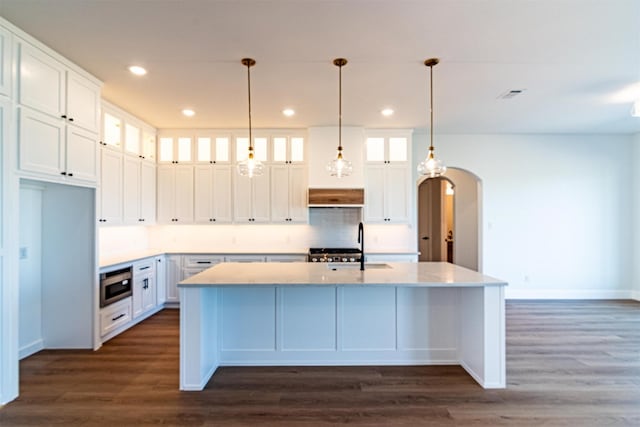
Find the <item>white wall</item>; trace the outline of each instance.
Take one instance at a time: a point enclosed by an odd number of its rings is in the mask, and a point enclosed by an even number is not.
[[[99,228],[98,232],[99,246],[99,253],[101,257],[110,257],[125,252],[132,252],[145,250],[153,246],[149,245],[147,228],[140,226],[125,226],[119,227],[105,226]]]
[[[632,152],[633,166],[633,179],[632,183],[633,205],[633,230],[632,237],[633,244],[632,257],[633,273],[632,273],[634,289],[633,298],[640,301],[640,134],[633,135],[633,148]]]
[[[28,184],[22,184],[20,188],[20,216],[19,239],[20,250],[19,273],[20,280],[19,287],[19,350],[21,359],[43,349],[42,328],[42,194],[45,187]]]
[[[436,154],[448,165],[462,168],[477,174],[483,183],[483,273],[509,281],[508,297],[628,298],[631,291],[631,256],[632,244],[629,235],[632,225],[631,206],[632,150],[631,137],[622,135],[435,135]],[[414,133],[414,163],[418,163],[426,154],[428,139],[425,133]]]

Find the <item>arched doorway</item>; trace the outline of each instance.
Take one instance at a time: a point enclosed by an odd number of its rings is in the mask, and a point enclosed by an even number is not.
[[[434,179],[421,178],[418,182],[418,218],[418,246],[420,253],[420,261],[448,261],[478,271],[482,271],[482,195],[481,180],[474,174],[463,169],[449,167],[445,177]]]

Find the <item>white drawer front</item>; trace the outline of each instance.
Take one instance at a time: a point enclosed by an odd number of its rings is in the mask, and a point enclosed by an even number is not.
[[[100,322],[101,334],[103,336],[111,332],[121,326],[128,323],[132,318],[132,309],[131,298],[129,297],[102,309],[100,313],[101,318]]]

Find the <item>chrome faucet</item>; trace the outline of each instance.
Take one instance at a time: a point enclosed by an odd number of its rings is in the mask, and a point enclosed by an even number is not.
[[[364,243],[364,229],[363,224],[364,223],[360,222],[358,228],[358,242],[361,246],[360,247],[361,254],[360,265],[360,270],[363,271],[365,270],[365,264]]]

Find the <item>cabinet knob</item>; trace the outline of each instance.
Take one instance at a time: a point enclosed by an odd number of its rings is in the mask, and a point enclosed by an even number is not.
[[[61,171],[61,175],[62,175],[66,176],[67,174],[67,173],[63,171],[62,173]]]
[[[71,117],[67,119],[71,122],[72,122],[75,120]]]
[[[71,177],[73,176],[73,173],[68,173],[67,175]]]
[[[67,119],[67,115],[61,115],[61,118],[66,119]]]

